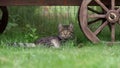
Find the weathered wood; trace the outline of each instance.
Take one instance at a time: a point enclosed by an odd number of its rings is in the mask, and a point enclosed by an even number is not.
[[[80,5],[82,1],[83,0],[0,0],[0,6],[4,6],[8,5],[6,6],[13,5],[40,5],[45,6],[48,5],[46,6],[50,5],[48,6],[57,5],[69,5],[67,6],[72,5]]]
[[[99,12],[94,9],[90,8],[87,8],[92,5],[89,3],[93,2],[93,0],[86,0],[87,1],[83,0],[83,3],[82,1],[81,6],[79,10],[79,23],[81,28],[83,32],[89,40],[90,40],[94,43],[97,43],[101,41],[100,39],[102,39],[98,36],[106,26],[109,26],[111,34],[111,41],[112,43],[116,41],[116,36],[115,34],[117,33],[114,33],[118,31],[115,30],[116,26],[114,25],[119,25],[116,23],[120,22],[119,20],[120,16],[120,7],[117,7],[119,2],[120,2],[120,1],[116,0],[103,0],[105,1],[101,0],[94,0],[96,2],[96,4],[94,3],[93,6],[94,4],[96,5],[97,3],[98,5],[98,6],[102,8],[102,10],[103,11]],[[94,24],[98,21],[100,20],[103,22],[97,22],[101,24],[99,27],[93,29],[97,29],[96,30],[92,30],[90,27],[92,26],[89,26],[93,24],[97,25],[98,24]],[[88,21],[91,19],[93,19],[93,21]],[[90,11],[94,12],[92,13],[88,12]]]
[[[57,6],[58,5],[61,6],[59,5],[70,6],[80,6],[83,0],[0,0],[0,6],[5,6],[18,5],[36,5],[47,6],[45,5],[50,6],[54,6],[52,5],[56,6],[55,5]],[[111,5],[110,0],[100,0],[106,5],[110,5],[110,3]],[[91,4],[89,5],[98,5],[93,1],[95,0],[93,0]],[[120,1],[118,1],[116,0],[116,5],[120,5]],[[86,1],[87,1],[88,0],[86,0]]]

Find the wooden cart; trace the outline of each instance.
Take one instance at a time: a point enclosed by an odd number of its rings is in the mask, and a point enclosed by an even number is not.
[[[115,24],[120,24],[120,11],[119,4],[120,6],[120,1],[116,0],[0,0],[0,8],[2,12],[2,17],[0,21],[0,32],[1,34],[4,30],[7,24],[8,20],[8,14],[7,7],[5,6],[21,5],[19,6],[26,5],[31,5],[48,6],[54,6],[58,5],[61,6],[59,5],[70,6],[80,6],[78,13],[79,24],[83,32],[88,39],[94,43],[96,43],[100,41],[99,37],[98,39],[98,34],[102,31],[105,26],[109,26],[111,37],[111,42],[114,42],[115,40]],[[99,21],[102,20],[102,22],[100,26],[94,31],[92,31],[89,27],[89,25],[94,24]],[[96,6],[101,7],[102,11],[97,11],[90,7],[91,6]],[[91,21],[90,21],[87,19],[95,19]],[[89,11],[93,12],[91,13],[93,14],[89,14]]]

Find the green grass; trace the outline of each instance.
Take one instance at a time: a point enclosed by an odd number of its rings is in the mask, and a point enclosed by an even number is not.
[[[115,46],[109,47],[111,46],[105,46],[104,44],[94,45],[90,43],[86,43],[88,44],[84,44],[84,46],[80,48],[72,46],[68,44],[67,46],[67,44],[58,49],[54,48],[37,47],[35,48],[23,48],[7,46],[1,46],[0,49],[0,68],[32,68],[119,68],[120,66],[120,56],[119,51],[120,53],[120,48],[119,46]]]
[[[120,48],[119,44],[117,44],[113,46],[107,46],[107,44],[103,43],[96,44],[92,44],[83,34],[79,27],[77,19],[77,14],[78,6],[67,7],[63,6],[62,7],[58,6],[52,6],[48,12],[47,10],[47,16],[44,12],[45,10],[43,5],[42,7],[36,6],[10,6],[9,8],[8,6],[9,12],[9,23],[6,30],[5,31],[1,36],[0,34],[0,68],[120,68]],[[71,21],[74,25],[74,34],[77,40],[78,41],[72,40],[67,42],[63,44],[62,45],[60,48],[49,48],[41,46],[40,47],[30,48],[15,47],[11,46],[7,46],[8,43],[17,42],[32,42],[36,40],[36,37],[39,38],[53,35],[57,35],[57,25],[60,23],[66,24],[70,23]],[[108,34],[108,30],[104,30],[101,35],[100,38],[105,39],[109,39]],[[119,34],[117,34],[117,38],[119,38]]]
[[[101,43],[97,44],[93,44],[88,41],[85,41],[84,39],[84,44],[83,42],[81,47],[80,45],[82,44],[75,44],[72,40],[65,43],[59,48],[52,48],[54,47],[49,48],[41,46],[33,48],[26,48],[20,47],[8,46],[7,43],[14,42],[24,42],[28,39],[24,39],[24,34],[16,33],[14,33],[14,35],[9,35],[12,33],[4,33],[4,34],[0,36],[1,43],[0,44],[0,68],[34,68],[119,68],[120,66],[120,53],[119,55],[120,50],[119,43],[118,45],[110,46],[105,45],[107,44]],[[14,38],[12,37],[14,36]]]

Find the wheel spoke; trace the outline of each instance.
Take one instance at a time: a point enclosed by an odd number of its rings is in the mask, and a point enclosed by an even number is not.
[[[118,8],[117,11],[120,12],[120,8]]]
[[[111,0],[111,9],[114,10],[115,8],[115,0]]]
[[[111,24],[111,41],[114,42],[115,40],[115,24]]]
[[[89,7],[88,6],[88,10],[89,10],[93,12],[98,14],[102,14],[102,13],[95,10]]]
[[[88,22],[88,25],[92,24],[100,20],[101,20],[103,19],[99,18],[98,19]]]
[[[120,8],[119,8],[117,10],[120,14]],[[118,23],[120,26],[120,17]]]
[[[100,14],[102,15],[98,14],[92,14],[87,16],[90,18],[105,18],[107,16],[103,14],[104,15]]]
[[[98,4],[107,12],[110,10],[99,0],[95,0],[97,4]]]
[[[108,23],[106,20],[94,33],[95,35],[100,34],[98,33],[102,31],[102,30]]]

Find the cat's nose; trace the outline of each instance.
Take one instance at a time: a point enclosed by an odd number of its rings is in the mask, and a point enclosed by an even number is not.
[[[66,29],[64,32],[66,36],[67,32],[68,33]]]

